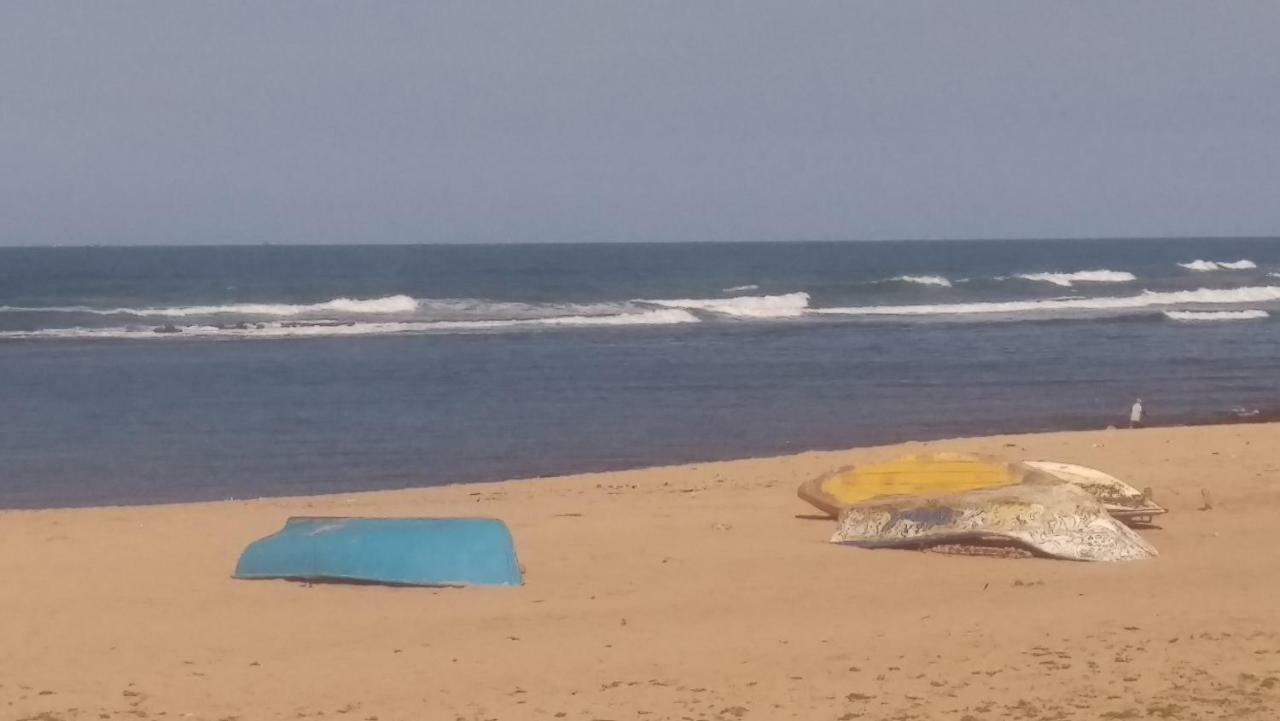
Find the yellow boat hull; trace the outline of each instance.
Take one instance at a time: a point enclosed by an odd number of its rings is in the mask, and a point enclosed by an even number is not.
[[[834,518],[847,508],[860,504],[889,498],[949,495],[1016,485],[1038,477],[1044,480],[1043,473],[1022,464],[974,454],[939,453],[909,456],[883,463],[845,467],[802,484],[797,492],[801,498]]]

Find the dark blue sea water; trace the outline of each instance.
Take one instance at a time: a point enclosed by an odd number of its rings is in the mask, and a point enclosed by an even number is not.
[[[717,459],[955,435],[1103,426],[1122,421],[1134,396],[1142,396],[1154,421],[1212,417],[1234,407],[1273,408],[1280,400],[1280,242],[1272,239],[482,246],[107,248],[0,249],[0,507],[141,503],[404,487]]]

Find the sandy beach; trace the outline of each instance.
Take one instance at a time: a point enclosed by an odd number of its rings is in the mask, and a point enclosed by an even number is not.
[[[0,512],[0,718],[55,720],[114,718],[233,719],[833,719],[1271,719],[1280,707],[1280,547],[1274,537],[1280,502],[1280,425],[1249,425],[992,437],[525,481],[364,494],[144,507]],[[797,483],[838,466],[923,449],[972,450],[1019,459],[1052,459],[1092,465],[1153,491],[1170,512],[1142,534],[1162,553],[1156,560],[1116,565],[850,549],[826,543],[835,525],[795,497]],[[416,589],[232,580],[232,568],[245,544],[275,531],[292,515],[491,516],[506,520],[515,537],[527,584],[519,589]],[[1213,508],[1202,511],[1202,488],[1211,492]]]

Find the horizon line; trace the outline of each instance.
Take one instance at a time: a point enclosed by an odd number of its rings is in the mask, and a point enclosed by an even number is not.
[[[1200,240],[1216,241],[1231,240],[1280,240],[1280,234],[1245,235],[1202,235],[1064,236],[1023,237],[1015,236],[923,238],[807,238],[785,239],[710,240],[568,241],[454,241],[333,243],[254,241],[215,243],[120,243],[28,244],[0,245],[0,250],[15,249],[91,249],[275,247],[306,248],[339,247],[403,247],[442,246],[453,247],[598,245],[603,246],[648,245],[693,245],[772,244],[909,243],[1115,241],[1126,242]]]

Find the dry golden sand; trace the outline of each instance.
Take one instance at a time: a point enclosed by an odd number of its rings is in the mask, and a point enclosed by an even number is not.
[[[1274,719],[1280,713],[1280,425],[1052,434],[966,440],[541,480],[358,495],[151,507],[0,513],[0,719],[553,719]],[[1171,513],[1145,534],[1163,553],[1159,559],[1122,565],[859,550],[826,544],[833,527],[794,497],[796,483],[839,465],[926,447],[993,452],[1016,458],[1047,458],[1093,465],[1153,490]],[[521,589],[417,589],[236,581],[229,576],[241,548],[296,515],[497,516],[510,523],[528,581]],[[1201,512],[1201,489],[1210,489],[1215,508]]]

